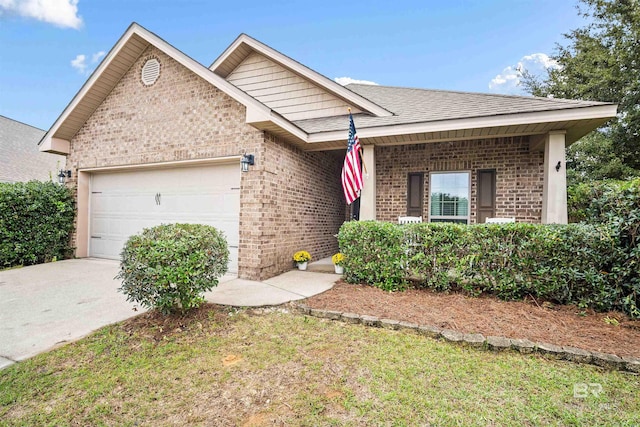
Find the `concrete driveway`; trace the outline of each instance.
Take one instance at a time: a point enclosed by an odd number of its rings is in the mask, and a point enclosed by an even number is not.
[[[59,344],[76,340],[103,326],[127,319],[146,310],[126,301],[124,294],[116,291],[122,282],[114,280],[119,268],[118,261],[88,258],[68,260],[9,270],[0,271],[0,369],[11,364],[50,349]],[[219,304],[238,306],[254,306],[277,305],[294,300],[302,299],[330,289],[339,277],[332,274],[305,272],[293,270],[263,282],[258,282],[239,279],[233,275],[224,276],[217,287],[204,295],[207,301]]]
[[[0,367],[31,357],[60,343],[76,340],[103,326],[123,320],[139,313],[133,310],[135,305],[127,302],[123,294],[116,291],[121,282],[114,280],[120,264],[116,261],[93,259],[75,259],[8,270],[0,271]]]

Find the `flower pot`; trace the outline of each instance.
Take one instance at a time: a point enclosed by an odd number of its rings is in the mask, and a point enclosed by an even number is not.
[[[335,273],[338,274],[343,274],[344,272],[344,267],[339,265],[334,265]]]
[[[298,269],[303,271],[307,269],[307,262],[298,262],[297,265]]]

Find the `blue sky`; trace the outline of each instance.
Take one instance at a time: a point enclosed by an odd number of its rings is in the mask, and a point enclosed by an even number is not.
[[[553,65],[545,56],[553,53],[557,42],[563,42],[562,34],[585,24],[578,15],[575,0],[514,0],[332,1],[308,2],[291,0],[226,2],[193,0],[0,0],[0,114],[46,130],[51,126],[100,61],[134,20],[196,60],[208,66],[240,33],[244,32],[330,78],[344,77],[387,85],[464,91],[519,94],[514,70],[518,63],[537,71]]]

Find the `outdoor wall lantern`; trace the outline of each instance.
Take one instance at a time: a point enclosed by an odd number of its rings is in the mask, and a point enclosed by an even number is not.
[[[243,154],[241,160],[241,168],[242,172],[248,172],[249,168],[250,165],[254,165],[254,155],[252,154]]]
[[[556,171],[558,172],[560,170],[561,166],[561,161],[558,161],[555,167]]]
[[[58,175],[58,180],[59,184],[64,185],[67,178],[71,178],[71,170],[60,170],[60,171]]]

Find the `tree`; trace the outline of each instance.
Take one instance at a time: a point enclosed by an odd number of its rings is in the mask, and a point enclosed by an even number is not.
[[[587,135],[566,149],[567,170],[567,183],[569,186],[587,181],[610,179],[623,180],[638,175],[638,171],[623,163],[621,159],[616,153],[613,148],[613,143],[611,138],[605,131],[597,130]]]
[[[560,67],[549,70],[544,78],[539,78],[526,71],[522,70],[522,84],[526,91],[537,96],[551,96],[561,98],[614,102],[619,104],[618,117],[603,131],[579,142],[568,155],[573,157],[574,165],[583,168],[575,171],[578,177],[595,179],[603,177],[624,178],[640,175],[640,0],[580,0],[583,5],[578,7],[579,13],[590,21],[584,28],[575,29],[564,35],[568,42],[566,46],[558,45],[554,57]]]

